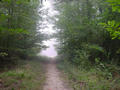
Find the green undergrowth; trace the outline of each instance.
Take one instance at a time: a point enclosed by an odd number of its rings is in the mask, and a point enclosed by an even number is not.
[[[70,83],[74,90],[120,90],[120,77],[110,78],[109,78],[105,75],[109,75],[108,72],[103,72],[94,68],[88,69],[90,70],[80,69],[80,67],[76,67],[75,65],[69,63],[69,62],[66,61],[62,62],[64,61],[61,62],[58,64],[58,68],[62,70]]]
[[[44,74],[43,68],[41,62],[36,60],[32,60],[30,61],[22,61],[22,65],[20,65],[14,69],[10,70],[0,73],[0,90],[42,90],[43,83],[45,79]]]

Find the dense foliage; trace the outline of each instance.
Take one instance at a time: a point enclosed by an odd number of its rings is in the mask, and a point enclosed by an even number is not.
[[[59,15],[57,15],[58,20],[56,22],[56,26],[58,30],[58,35],[57,35],[59,43],[58,50],[59,54],[64,57],[71,62],[79,66],[81,66],[84,68],[88,68],[95,65],[103,63],[109,64],[114,63],[118,65],[120,65],[120,19],[120,5],[119,7],[120,1],[118,0],[93,0],[80,0],[72,1],[66,0],[66,2],[64,1],[61,3],[58,4],[60,5],[56,8],[59,10]]]
[[[18,57],[25,58],[28,56],[33,56],[37,53],[39,52],[42,47],[43,34],[42,35],[40,31],[39,33],[39,21],[41,17],[39,13],[41,13],[42,12],[38,12],[40,7],[40,1],[38,0],[1,0],[0,3],[0,62],[3,66],[6,63],[10,63],[11,61],[16,60],[15,57]]]
[[[55,8],[59,11],[59,15],[55,16],[58,18],[55,23],[56,23],[56,27],[59,33],[55,36],[58,38],[59,45],[57,47],[59,56],[58,59],[60,59],[61,64],[58,66],[66,73],[70,80],[72,84],[71,86],[76,90],[119,90],[120,88],[119,86],[120,82],[120,0],[61,0]]]

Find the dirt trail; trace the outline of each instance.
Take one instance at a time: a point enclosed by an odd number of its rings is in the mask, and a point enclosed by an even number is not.
[[[66,82],[65,84],[61,78],[60,79],[60,74],[61,74],[59,70],[56,68],[56,64],[55,61],[51,60],[50,63],[47,64],[47,69],[46,78],[47,76],[46,82],[44,86],[43,90],[73,90],[69,88],[68,87],[66,84]]]

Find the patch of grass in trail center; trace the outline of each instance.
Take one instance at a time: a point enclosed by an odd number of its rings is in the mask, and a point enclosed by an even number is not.
[[[107,72],[101,72],[95,69],[91,69],[88,71],[77,68],[76,66],[71,64],[68,62],[67,62],[62,61],[58,63],[58,68],[64,72],[62,73],[66,74],[62,76],[66,76],[62,78],[66,79],[67,82],[68,80],[71,85],[73,89],[74,90],[120,90],[120,77],[119,77],[108,79],[107,78],[104,74]]]
[[[23,61],[25,64],[22,65],[17,67],[16,69],[7,71],[2,73],[0,73],[0,90],[42,90],[42,87],[44,83],[45,79],[44,71],[42,66],[41,62],[36,60],[31,60],[33,61]]]

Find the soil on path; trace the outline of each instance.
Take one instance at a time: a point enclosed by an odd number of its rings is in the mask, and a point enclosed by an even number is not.
[[[46,68],[47,66],[46,79],[46,80],[43,90],[73,90],[71,89],[70,89],[66,83],[64,83],[64,81],[60,78],[60,74],[61,74],[59,70],[56,68],[56,64],[54,60],[52,60],[47,64]]]

